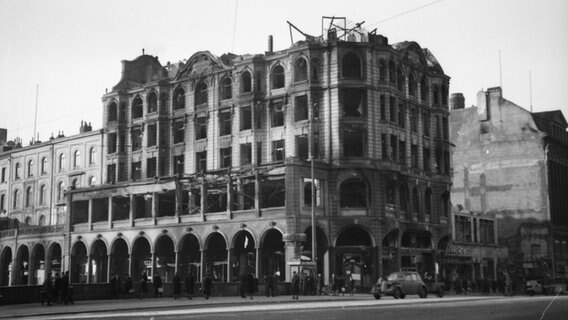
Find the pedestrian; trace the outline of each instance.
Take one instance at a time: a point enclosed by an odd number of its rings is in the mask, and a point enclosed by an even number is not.
[[[42,289],[40,292],[40,301],[42,305],[46,304],[51,307],[51,297],[53,289],[53,281],[51,277],[51,273],[47,273],[46,279],[45,279],[43,284]]]
[[[466,295],[467,295],[468,290],[469,286],[469,282],[467,278],[464,276],[462,280],[462,284],[463,294]]]
[[[53,302],[57,304],[61,303],[61,296],[60,298],[61,290],[61,285],[62,287],[61,279],[58,272],[57,274],[56,272],[55,276],[53,289],[52,298]]]
[[[60,287],[61,295],[61,301],[66,305],[70,302],[69,297],[69,285],[70,287],[69,280],[69,273],[67,270],[66,272],[62,272],[61,283],[61,289]]]
[[[161,276],[157,273],[156,273],[153,278],[153,285],[154,289],[155,297],[160,298],[162,297],[163,292],[162,281]]]
[[[209,299],[210,295],[211,297],[212,289],[212,281],[211,274],[207,274],[203,281],[202,286],[202,291],[204,295],[205,299]]]
[[[323,293],[324,283],[323,278],[321,274],[322,273],[318,273],[316,280],[316,285],[317,295],[322,295]]]
[[[147,296],[148,290],[148,278],[146,272],[143,272],[140,279],[140,291],[139,298],[141,299]]]
[[[270,273],[268,273],[265,277],[265,286],[266,296],[269,297],[271,296],[274,297],[274,285],[275,277]]]
[[[298,300],[298,297],[300,289],[300,278],[297,273],[298,272],[294,271],[293,274],[291,282],[291,287],[292,299],[294,299]]]
[[[185,281],[185,286],[187,297],[191,300],[194,293],[194,291],[195,281],[193,273],[190,272],[186,278]]]
[[[247,280],[248,282],[248,274],[247,274],[243,272],[240,277],[240,295],[242,298],[246,298],[246,296],[248,285]]]
[[[251,300],[253,297],[255,290],[255,278],[251,271],[247,275],[246,283],[247,287],[247,292]]]
[[[511,284],[512,286],[511,279],[511,278],[508,272],[506,271],[503,272],[504,278],[504,285],[505,283],[504,292],[505,290],[504,295],[507,296],[513,296],[512,291]]]
[[[125,274],[125,278],[123,286],[125,295],[130,296],[134,293],[134,291],[132,287],[132,278],[128,275],[130,274]]]
[[[180,297],[181,293],[181,280],[178,272],[176,272],[173,278],[173,295],[174,299],[176,299]]]
[[[348,280],[348,284],[351,297],[352,296],[354,295],[355,285],[355,281],[352,276],[353,275],[349,275]]]
[[[332,290],[332,294],[333,296],[337,296],[338,289],[337,286],[338,285],[337,280],[337,276],[336,278],[335,274],[332,274],[330,279],[330,283]]]
[[[338,290],[340,290],[342,294],[342,296],[344,296],[345,290],[345,285],[344,280],[341,274],[338,274],[337,279],[338,286]]]
[[[113,274],[110,281],[110,295],[111,299],[115,299],[118,298],[118,291],[117,284],[118,280],[116,274]]]
[[[64,302],[66,304],[74,304],[73,293],[73,287],[70,282],[70,280],[69,271],[65,271],[64,274],[63,281],[63,285],[65,289]]]

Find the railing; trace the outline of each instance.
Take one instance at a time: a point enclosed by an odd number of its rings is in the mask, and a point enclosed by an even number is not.
[[[39,234],[54,233],[60,233],[64,231],[64,225],[51,225],[47,226],[30,226],[20,227],[19,230],[19,235]]]
[[[15,229],[8,229],[10,230],[6,230],[0,231],[0,238],[14,237],[15,235]]]

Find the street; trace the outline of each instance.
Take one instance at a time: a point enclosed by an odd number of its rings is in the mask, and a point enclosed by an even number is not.
[[[287,296],[274,300],[269,300],[259,296],[256,300],[239,300],[234,298],[217,303],[206,301],[199,304],[190,305],[174,304],[167,300],[162,299],[166,305],[157,303],[156,300],[149,300],[156,306],[136,309],[107,306],[94,310],[72,312],[68,308],[65,313],[54,313],[41,315],[17,317],[23,319],[148,319],[154,320],[173,319],[293,319],[302,320],[331,319],[408,319],[458,319],[462,320],[477,319],[565,319],[568,312],[568,296],[541,296],[529,297],[525,296],[507,297],[452,296],[443,298],[430,297],[426,299],[414,297],[397,300],[390,298],[376,300],[365,294],[357,297],[319,300],[315,296],[308,300],[290,301]],[[139,302],[124,301],[124,304]]]

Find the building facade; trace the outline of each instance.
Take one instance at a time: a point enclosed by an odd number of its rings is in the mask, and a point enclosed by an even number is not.
[[[74,283],[106,283],[112,274],[131,274],[136,282],[142,272],[160,276],[168,283],[177,271],[183,277],[191,271],[199,279],[208,273],[218,282],[235,282],[243,272],[252,271],[258,276],[277,274],[282,282],[289,280],[292,267],[314,255],[318,271],[328,281],[331,274],[352,275],[358,287],[370,287],[379,275],[407,267],[432,273],[439,258],[439,246],[450,238],[450,152],[448,94],[449,79],[430,51],[413,42],[389,44],[388,39],[373,32],[332,28],[320,37],[307,37],[283,51],[273,51],[271,43],[265,54],[247,55],[223,54],[220,58],[206,51],[197,52],[186,61],[163,66],[156,57],[144,54],[131,61],[123,61],[121,81],[103,96],[104,149],[102,153],[102,184],[89,188],[76,188],[67,192],[67,219],[64,226],[66,236],[61,245],[64,269],[69,270]]]
[[[498,219],[498,242],[507,248],[509,257],[502,262],[508,263],[518,277],[544,277],[562,279],[566,278],[568,216],[565,195],[568,189],[567,168],[568,135],[566,131],[567,123],[560,111],[532,113],[503,98],[502,89],[497,87],[478,93],[477,107],[463,108],[464,102],[458,95],[457,104],[452,106],[451,117],[452,142],[456,145],[453,155],[454,172],[452,202],[469,210],[493,215]]]
[[[46,142],[38,142],[25,147],[11,148],[0,155],[0,209],[2,213],[1,219],[5,220],[4,230],[0,231],[0,282],[1,286],[12,285],[42,284],[45,271],[59,272],[61,268],[61,259],[64,236],[64,226],[67,219],[66,194],[71,188],[92,187],[101,182],[101,172],[103,137],[102,130],[92,131],[88,123],[81,123],[80,134],[68,137],[61,135]]]

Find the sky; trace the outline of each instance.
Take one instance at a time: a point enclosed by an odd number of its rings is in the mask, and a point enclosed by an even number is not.
[[[450,93],[464,93],[466,106],[476,105],[476,92],[502,84],[504,98],[530,110],[531,104],[534,112],[560,109],[568,119],[568,0],[355,0],[350,1],[328,0],[318,1],[300,0],[224,0],[192,1],[160,0],[0,0],[0,128],[8,128],[8,140],[20,137],[26,146],[34,135],[34,121],[40,140],[45,141],[62,130],[66,136],[77,134],[82,120],[90,122],[94,130],[102,127],[102,95],[120,81],[122,60],[133,60],[143,52],[158,57],[162,65],[188,59],[197,51],[206,50],[218,56],[228,52],[239,54],[258,54],[267,51],[268,35],[274,36],[274,50],[286,50],[292,43],[287,20],[307,34],[318,36],[322,34],[322,16],[344,17],[354,22],[363,22],[363,27],[388,37],[390,42],[415,41],[422,47],[430,49],[450,78]],[[302,36],[294,31],[294,41],[302,40]]]

